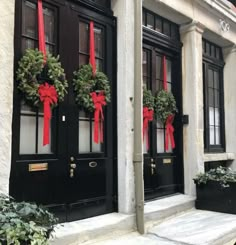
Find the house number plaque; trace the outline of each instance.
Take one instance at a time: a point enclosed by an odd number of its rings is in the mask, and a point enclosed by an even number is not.
[[[173,161],[169,158],[165,159],[163,159],[163,164],[171,164],[172,162]]]
[[[48,170],[48,163],[31,163],[27,166],[29,166],[29,172],[41,171],[45,171]]]

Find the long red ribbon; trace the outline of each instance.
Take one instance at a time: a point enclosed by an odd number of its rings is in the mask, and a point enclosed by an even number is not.
[[[43,145],[45,145],[49,144],[49,128],[51,116],[51,110],[50,106],[57,103],[57,99],[58,97],[57,92],[54,86],[47,83],[43,84],[42,83],[39,87],[38,92],[39,93],[41,102],[43,102],[44,106],[44,118],[43,137]]]
[[[143,110],[143,141],[145,137],[146,139],[146,149],[148,152],[149,148],[149,139],[148,135],[149,137],[148,130],[148,123],[153,120],[153,116],[154,112],[151,108],[150,111],[148,107],[144,107]]]
[[[99,142],[103,143],[103,121],[104,119],[102,107],[105,105],[106,105],[105,97],[103,91],[102,91],[98,93],[94,92],[90,93],[91,96],[94,104],[95,109],[94,114],[94,142],[98,144]],[[99,133],[100,135],[100,142],[99,139]]]
[[[46,48],[45,39],[44,24],[43,9],[42,4],[42,0],[38,0],[38,32],[39,46],[39,50],[43,53],[45,62],[46,62]]]
[[[165,150],[167,151],[169,147],[169,139],[170,137],[171,145],[172,149],[176,148],[175,147],[174,134],[173,136],[174,130],[174,128],[172,124],[174,119],[174,115],[172,114],[173,115],[169,115],[166,121],[166,128],[165,143]]]
[[[94,31],[94,22],[92,21],[90,21],[90,63],[92,67],[93,76],[95,76],[96,71],[96,67],[95,52],[95,46]]]

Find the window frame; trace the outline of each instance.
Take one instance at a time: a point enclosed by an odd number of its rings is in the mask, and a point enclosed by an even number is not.
[[[224,74],[224,64],[222,51],[221,47],[217,46],[215,44],[203,39],[203,59],[202,63],[203,71],[203,85],[204,107],[204,152],[209,153],[218,153],[225,152],[225,126],[224,105],[224,78],[223,80]],[[210,144],[210,133],[209,104],[209,98],[208,94],[209,90],[208,82],[208,73],[209,69],[210,69],[219,73],[219,107],[220,127],[219,125],[220,131],[220,144]],[[220,49],[220,54],[217,58],[215,51],[213,56],[211,51],[213,46],[215,48],[212,50]],[[215,121],[213,126],[216,127]],[[205,48],[209,45],[209,49]],[[213,88],[213,92],[214,90],[216,88]]]

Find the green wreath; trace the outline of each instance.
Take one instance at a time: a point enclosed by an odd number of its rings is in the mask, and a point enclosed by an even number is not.
[[[44,57],[42,52],[37,49],[27,49],[23,57],[18,61],[19,66],[16,72],[16,76],[18,83],[18,89],[22,92],[27,103],[37,107],[41,105],[40,97],[38,93],[38,89],[41,83],[47,82],[55,87],[58,97],[58,102],[64,101],[64,97],[67,92],[66,88],[68,87],[68,83],[65,77],[64,69],[61,67],[61,63],[59,61],[59,56],[53,57],[49,52],[46,57],[46,62],[44,65]]]
[[[157,119],[161,121],[163,123],[165,123],[168,116],[177,112],[176,102],[174,97],[172,93],[164,90],[162,90],[157,94],[156,99],[156,103],[155,112]]]
[[[147,90],[145,87],[143,90],[143,107],[147,107],[150,111],[150,109],[154,109],[155,107],[155,98],[152,94],[151,90]]]
[[[91,97],[90,93],[95,92],[103,91],[105,98],[106,103],[110,102],[111,93],[110,88],[110,82],[109,82],[107,77],[104,73],[100,72],[96,72],[95,76],[93,76],[92,69],[91,65],[82,65],[81,68],[74,72],[73,85],[74,85],[75,99],[80,108],[83,109],[88,112],[94,112],[94,104]]]

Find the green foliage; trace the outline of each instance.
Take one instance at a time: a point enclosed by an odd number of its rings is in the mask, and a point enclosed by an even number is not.
[[[13,199],[8,197],[4,195],[0,195],[0,244],[13,245],[27,244],[36,245],[44,245],[48,244],[48,239],[50,235],[54,229],[54,225],[57,223],[57,219],[50,213],[45,209],[36,205],[25,202],[21,202],[17,203]]]
[[[18,84],[18,88],[23,94],[26,101],[31,105],[39,107],[41,103],[39,98],[38,89],[40,85],[40,81],[38,81],[39,75],[43,73],[44,68],[46,68],[46,77],[51,80],[57,92],[58,96],[58,100],[59,102],[63,101],[64,97],[67,92],[66,89],[68,86],[67,79],[66,81],[64,70],[61,66],[61,64],[59,61],[59,56],[53,57],[49,52],[47,55],[46,63],[44,66],[44,60],[43,53],[36,49],[27,49],[24,55],[18,63],[18,68],[16,72]]]
[[[174,97],[172,93],[164,90],[162,90],[157,94],[156,99],[156,103],[155,112],[157,119],[161,121],[163,123],[165,123],[168,116],[177,112],[176,102]]]
[[[149,109],[154,109],[155,105],[155,98],[152,94],[151,90],[143,89],[143,107],[147,107]]]
[[[220,166],[214,169],[210,169],[208,172],[204,173],[199,173],[194,180],[194,181],[197,185],[206,184],[209,180],[218,181],[222,187],[229,187],[229,184],[233,182],[236,182],[236,172],[231,170],[232,169],[228,168]]]
[[[89,94],[92,92],[104,91],[104,93],[105,99],[107,103],[110,102],[111,93],[110,90],[110,82],[109,82],[107,77],[104,73],[100,72],[97,71],[94,77],[93,77],[91,65],[83,65],[81,68],[74,72],[74,77],[73,81],[75,96],[76,103],[78,104],[81,109],[83,109],[88,112],[93,112],[94,110],[94,106],[91,95]]]

